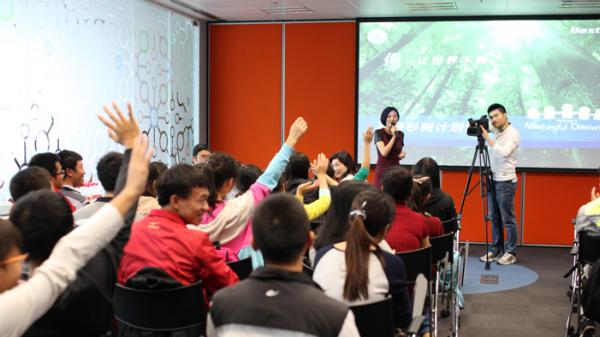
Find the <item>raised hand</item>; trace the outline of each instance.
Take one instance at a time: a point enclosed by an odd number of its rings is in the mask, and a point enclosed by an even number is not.
[[[289,134],[285,142],[288,146],[293,147],[295,146],[297,142],[307,130],[308,129],[308,125],[306,121],[301,117],[298,117],[291,126],[290,129]]]
[[[115,141],[125,146],[126,150],[132,148],[138,135],[141,133],[137,122],[133,114],[133,110],[130,103],[127,104],[129,118],[126,117],[115,102],[112,103],[113,111],[105,105],[103,109],[110,119],[110,120],[104,116],[98,115],[99,120],[108,127],[109,137]]]
[[[363,142],[367,144],[370,144],[373,139],[373,127],[368,127],[368,128],[363,134]]]
[[[296,191],[296,195],[303,195],[307,192],[315,189],[319,186],[318,181],[308,181],[298,186]]]
[[[328,168],[329,162],[328,158],[322,153],[321,153],[317,156],[316,165],[316,173],[317,175],[322,174],[326,174]]]

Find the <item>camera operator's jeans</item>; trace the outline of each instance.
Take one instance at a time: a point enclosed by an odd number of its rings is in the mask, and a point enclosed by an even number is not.
[[[492,242],[489,251],[496,255],[506,252],[516,255],[517,235],[517,227],[514,209],[514,197],[516,190],[516,183],[511,181],[494,181],[497,206],[492,202],[491,194],[488,194],[488,199],[489,217],[492,221]],[[502,223],[506,231],[506,238],[504,241],[504,247],[500,246],[500,241],[504,234],[501,228]]]

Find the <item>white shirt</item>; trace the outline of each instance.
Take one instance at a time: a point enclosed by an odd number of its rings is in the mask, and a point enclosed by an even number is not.
[[[520,141],[520,137],[516,128],[509,124],[502,132],[494,128],[492,130],[495,135],[495,144],[491,147],[490,156],[490,163],[494,181],[509,181],[516,182],[517,180],[516,172],[517,156],[517,151]]]
[[[48,259],[34,271],[33,275],[28,281],[0,294],[0,333],[2,337],[19,337],[40,317],[51,307],[59,296],[76,277],[79,269],[101,249],[110,242],[122,227],[123,219],[120,213],[111,204],[107,204],[90,218],[85,226],[80,226],[74,229],[57,243]]]

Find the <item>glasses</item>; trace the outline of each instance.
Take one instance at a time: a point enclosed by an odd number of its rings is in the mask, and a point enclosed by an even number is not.
[[[65,171],[63,170],[59,170],[61,171],[57,171],[55,176],[57,176],[64,175]]]
[[[28,258],[28,254],[20,254],[4,260],[2,261],[0,261],[0,265],[8,265],[14,263],[21,262],[27,259]]]

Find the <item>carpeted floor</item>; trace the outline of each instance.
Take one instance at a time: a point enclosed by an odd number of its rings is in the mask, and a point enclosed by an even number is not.
[[[534,282],[523,287],[507,290],[494,292],[470,294],[465,294],[466,306],[461,312],[461,324],[459,335],[467,337],[543,337],[564,336],[564,326],[569,307],[568,299],[566,295],[569,285],[570,279],[563,278],[563,274],[570,268],[572,261],[568,248],[524,247],[520,247],[518,251],[518,265],[525,267],[538,274],[538,278]],[[448,318],[440,321],[440,329],[438,335],[441,337],[450,336]],[[469,255],[477,258],[484,254],[484,247],[471,245]],[[469,277],[479,279],[483,269],[472,268],[466,272]],[[485,273],[493,274],[499,268],[504,267],[493,263],[490,270]]]

